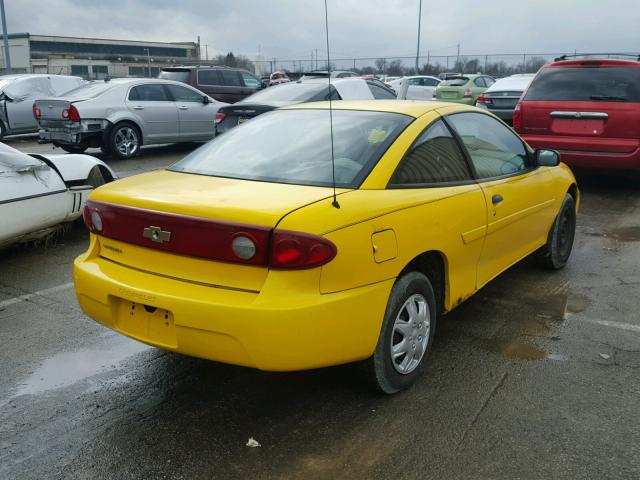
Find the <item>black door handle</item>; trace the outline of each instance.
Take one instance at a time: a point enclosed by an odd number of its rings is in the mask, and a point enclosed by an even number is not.
[[[494,205],[498,204],[503,201],[503,197],[499,194],[496,194],[492,196],[492,202]]]

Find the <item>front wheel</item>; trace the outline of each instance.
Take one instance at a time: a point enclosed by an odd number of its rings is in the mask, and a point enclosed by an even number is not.
[[[575,235],[576,221],[576,208],[574,198],[568,193],[565,198],[551,230],[549,234],[547,243],[538,253],[537,258],[539,263],[543,266],[550,269],[560,269],[565,266],[571,253]]]
[[[373,356],[365,362],[370,379],[375,387],[383,393],[392,394],[411,386],[420,374],[433,341],[436,324],[436,305],[434,291],[430,281],[423,273],[411,272],[404,275],[395,283],[389,298],[378,342]]]
[[[114,126],[110,133],[108,148],[114,155],[121,159],[128,159],[133,157],[139,153],[141,142],[141,137],[139,131],[136,126],[127,122],[123,122]]]

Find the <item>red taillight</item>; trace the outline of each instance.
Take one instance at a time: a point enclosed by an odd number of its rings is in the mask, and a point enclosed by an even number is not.
[[[481,103],[490,104],[492,103],[492,99],[491,98],[484,95],[480,95],[477,99],[477,103]]]
[[[337,250],[333,243],[323,237],[295,232],[281,231],[276,230],[273,235],[271,251],[270,266],[276,269],[302,269],[315,267],[323,265],[330,261],[335,257]]]
[[[35,104],[34,104],[32,108],[34,118],[37,120],[40,119],[41,115],[41,111],[39,107]]]
[[[522,131],[522,116],[521,103],[519,102],[516,106],[513,113],[513,127],[516,132],[521,133]]]
[[[297,232],[279,231],[266,227],[239,224],[110,204],[89,200],[86,205],[83,214],[84,221],[91,232],[109,238],[149,248],[153,248],[179,254],[220,261],[262,266],[278,269],[299,269],[312,268],[325,264],[334,258],[337,251],[335,245],[322,237]]]
[[[224,119],[226,115],[223,113],[216,113],[215,118],[215,123],[217,124],[221,123]]]
[[[472,98],[473,94],[471,89],[469,88],[465,91],[464,96],[464,98]]]
[[[80,121],[80,116],[78,111],[75,106],[72,105],[68,108],[63,110],[62,113],[62,118],[66,119],[67,120],[75,122]]]

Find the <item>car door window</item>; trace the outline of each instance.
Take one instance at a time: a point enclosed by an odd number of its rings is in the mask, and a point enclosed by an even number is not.
[[[427,86],[436,86],[440,83],[438,80],[427,78],[428,79],[423,79],[424,81],[424,85]]]
[[[248,73],[244,72],[240,72],[245,86],[251,88],[258,88],[261,86],[261,82],[257,79]],[[283,77],[279,77],[277,78],[281,78]]]
[[[241,78],[237,71],[220,70],[219,71],[223,81],[223,84],[227,86],[245,86],[241,82]]]
[[[456,140],[442,120],[438,120],[424,131],[402,160],[391,178],[390,186],[405,186],[451,182],[472,181],[472,175],[466,160]]]
[[[527,153],[523,143],[510,129],[497,120],[486,114],[468,112],[450,115],[446,118],[461,139],[470,156],[473,165],[479,178],[483,179],[515,174],[526,170],[530,167]]]
[[[188,88],[176,85],[167,85],[167,86],[174,101],[181,102],[192,102],[203,103],[203,95],[195,91]]]
[[[138,85],[130,90],[128,99],[135,101],[170,101],[162,84],[148,84],[146,85]]]
[[[417,78],[409,78],[408,81],[409,85],[421,85],[421,79]]]
[[[198,85],[211,86],[223,85],[223,81],[220,75],[218,70],[209,69],[207,70],[199,70],[197,74],[198,80]]]
[[[486,87],[486,85],[483,77],[479,77],[474,80],[474,84],[479,87],[483,87],[482,88]]]
[[[377,99],[396,99],[395,95],[387,90],[379,86],[372,83],[368,83],[368,86],[371,91],[374,98]]]

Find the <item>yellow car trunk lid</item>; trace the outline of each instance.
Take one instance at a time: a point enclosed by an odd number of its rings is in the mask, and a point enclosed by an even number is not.
[[[104,213],[105,229],[98,237],[100,256],[128,267],[173,278],[225,288],[259,291],[268,273],[266,262],[259,265],[237,263],[205,258],[200,254],[210,241],[213,256],[217,255],[217,250],[230,248],[229,228],[246,228],[265,239],[284,216],[291,211],[331,196],[333,192],[328,188],[241,180],[165,171],[156,171],[120,180],[95,190],[89,199]],[[224,238],[216,238],[219,230]],[[263,256],[269,252],[261,251]]]

